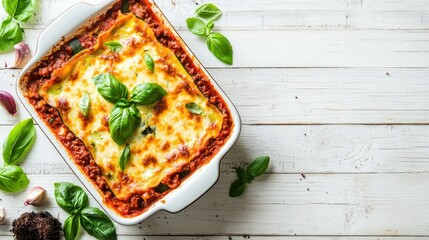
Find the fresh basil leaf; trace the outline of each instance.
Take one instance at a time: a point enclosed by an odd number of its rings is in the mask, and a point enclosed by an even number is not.
[[[206,35],[209,35],[212,31],[212,30],[214,27],[214,23],[213,21],[209,21],[206,26]]]
[[[79,234],[80,230],[80,219],[79,215],[71,215],[65,220],[63,229],[65,240],[76,240]]]
[[[195,103],[193,102],[189,102],[191,103],[187,103],[185,106],[188,110],[188,111],[192,113],[192,114],[199,115],[203,114],[203,111],[201,107]]]
[[[33,16],[35,10],[36,4],[36,0],[18,0],[18,4],[16,6],[14,13],[10,15],[17,20],[24,22],[27,22],[31,16]],[[5,0],[7,1],[9,1],[9,0]]]
[[[262,156],[257,158],[248,166],[247,170],[247,174],[252,175],[250,176],[256,177],[261,175],[265,173],[265,172],[268,167],[270,159],[268,156]]]
[[[112,138],[117,145],[123,145],[126,141],[133,133],[140,123],[141,119],[140,111],[134,105],[130,105],[125,99],[120,99],[115,105],[115,106],[111,112],[109,122],[110,134]]]
[[[110,48],[113,52],[117,52],[123,49],[124,48],[122,44],[116,41],[111,41],[104,43],[104,45]]]
[[[197,8],[195,12],[199,17],[209,20],[217,20],[222,14],[222,12],[218,7],[211,3],[201,5],[199,8]]]
[[[33,121],[30,117],[29,119],[24,120],[19,123],[15,126],[13,128],[6,139],[3,144],[3,157],[5,165],[16,165],[22,163],[33,145],[35,137],[35,129]]]
[[[80,100],[79,104],[80,110],[83,115],[83,116],[87,117],[89,113],[90,107],[90,98],[88,93],[85,93]]]
[[[6,51],[11,49],[14,45],[22,41],[23,40],[24,30],[25,29],[21,28],[20,24],[15,21],[9,17],[2,22],[2,23],[0,27],[0,52]]]
[[[131,97],[131,102],[138,104],[145,105],[149,105],[154,103],[159,100],[168,93],[159,85],[155,83],[144,83],[138,85],[133,89]]]
[[[214,54],[216,58],[225,63],[231,65],[233,64],[233,51],[232,46],[227,38],[223,35],[219,33],[215,32],[211,33],[207,37],[206,41],[208,49]]]
[[[58,182],[54,184],[55,189],[54,193],[55,197],[57,203],[62,209],[71,214],[75,214],[77,213],[88,205],[88,197],[82,188],[78,186],[71,183],[65,182]]]
[[[73,53],[76,54],[83,50],[83,48],[78,38],[74,38],[68,42],[68,46],[72,49]]]
[[[26,174],[23,171],[21,167],[14,165],[7,165],[0,169],[0,190],[7,192],[17,192],[21,191],[27,187],[29,183],[29,179],[28,179]]]
[[[2,0],[2,4],[4,9],[9,15],[13,16],[16,10],[19,0]]]
[[[144,57],[145,62],[149,70],[152,72],[154,71],[154,61],[152,57],[148,54],[145,54]]]
[[[127,99],[128,95],[128,91],[125,85],[121,83],[118,79],[111,74],[109,73],[104,73],[93,77],[97,90],[104,99],[112,103],[116,103],[118,100],[122,98]]]
[[[241,195],[242,195],[246,188],[246,183],[239,179],[238,179],[232,183],[229,190],[229,196],[232,197],[237,197]]]
[[[187,26],[191,32],[197,35],[202,36],[206,36],[207,34],[206,26],[205,22],[197,18],[189,18],[185,21],[187,22]]]
[[[117,240],[116,230],[114,225],[110,218],[103,212],[97,208],[89,207],[85,207],[81,212],[80,218],[82,226],[86,231],[90,235],[100,240]]]
[[[249,183],[254,180],[254,177],[253,176],[248,174],[245,169],[244,169],[240,167],[238,167],[237,169],[236,167],[236,172],[238,177],[242,182]]]
[[[119,160],[119,166],[123,172],[127,165],[131,155],[130,146],[131,145],[127,144],[122,153]]]

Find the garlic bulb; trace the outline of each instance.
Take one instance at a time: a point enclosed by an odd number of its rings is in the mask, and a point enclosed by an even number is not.
[[[46,191],[44,188],[37,186],[31,189],[27,197],[27,199],[24,203],[25,206],[30,205],[36,206],[40,206],[45,202],[46,198]]]
[[[3,225],[5,222],[6,217],[6,213],[4,207],[0,207],[0,225]]]

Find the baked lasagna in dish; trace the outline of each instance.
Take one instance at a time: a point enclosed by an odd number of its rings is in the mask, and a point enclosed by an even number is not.
[[[234,123],[227,105],[212,84],[209,78],[186,48],[183,42],[151,8],[152,4],[146,0],[115,2],[109,9],[60,42],[28,72],[21,78],[20,87],[25,97],[68,153],[73,162],[97,188],[105,204],[123,217],[133,217],[140,214],[165,195],[176,188],[198,168],[209,162],[230,137]]]

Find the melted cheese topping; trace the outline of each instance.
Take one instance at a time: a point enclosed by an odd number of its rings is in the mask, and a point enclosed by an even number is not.
[[[96,45],[91,49],[84,50],[77,54],[60,69],[54,71],[52,80],[48,81],[41,89],[39,93],[49,104],[58,109],[65,124],[76,136],[82,140],[102,171],[111,189],[118,199],[124,199],[132,192],[143,192],[148,189],[158,186],[166,176],[177,171],[180,167],[192,160],[203,146],[212,138],[216,137],[221,129],[223,114],[203,96],[179,61],[171,50],[162,46],[156,39],[152,30],[145,22],[137,18],[132,14],[120,17],[110,30],[100,35]],[[119,166],[119,158],[125,146],[118,146],[112,139],[109,132],[108,119],[114,104],[107,102],[97,91],[92,77],[102,73],[111,73],[128,88],[129,96],[136,85],[147,82],[153,82],[159,84],[169,93],[156,103],[148,106],[137,105],[141,113],[142,121],[139,127],[128,140],[131,150],[131,157],[123,173]],[[80,111],[79,104],[80,100],[85,93],[90,93],[90,107],[89,116],[85,118]],[[193,101],[202,108],[204,113],[200,115],[194,115],[187,110],[185,105]],[[118,41],[125,47],[121,50],[115,53],[103,44],[109,41]],[[146,53],[152,56],[155,63],[154,72],[150,71],[143,60]],[[148,126],[156,131],[152,132],[145,130]]]

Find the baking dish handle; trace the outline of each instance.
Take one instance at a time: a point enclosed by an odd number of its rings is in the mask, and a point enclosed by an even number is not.
[[[210,162],[204,167],[197,170],[192,176],[192,178],[188,178],[186,181],[181,184],[179,188],[173,191],[166,195],[165,202],[163,209],[173,213],[178,212],[190,205],[200,197],[206,192],[215,184],[219,177],[219,163],[222,156],[219,155],[220,159],[214,159]]]

